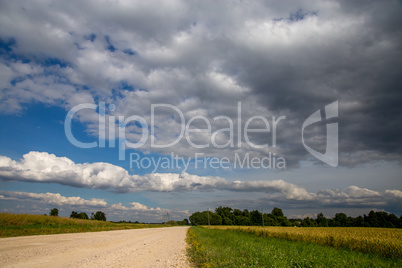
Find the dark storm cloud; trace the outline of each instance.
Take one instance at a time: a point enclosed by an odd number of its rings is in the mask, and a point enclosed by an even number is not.
[[[294,155],[299,159],[306,153],[300,142],[301,124],[310,114],[334,101],[339,100],[340,158],[342,164],[351,165],[361,162],[381,160],[401,160],[402,145],[402,125],[398,123],[402,121],[402,106],[398,103],[402,102],[402,70],[401,51],[402,37],[400,28],[396,26],[402,23],[402,11],[401,4],[395,1],[379,2],[381,1],[361,2],[342,1],[338,3],[338,9],[328,13],[320,12],[309,14],[297,21],[290,21],[288,27],[298,27],[291,24],[305,24],[305,35],[301,39],[270,50],[271,39],[266,41],[267,48],[244,47],[241,54],[235,55],[232,61],[228,61],[227,65],[238,66],[238,81],[251,89],[261,105],[267,107],[275,113],[287,115],[287,119],[282,127],[293,132],[293,136],[279,138],[278,143],[287,145],[285,155]],[[291,33],[288,37],[292,39]]]
[[[247,2],[235,1],[220,2],[210,1],[191,2],[181,1],[145,1],[132,2],[88,1],[77,4],[70,1],[14,2],[1,3],[0,38],[5,47],[1,49],[0,68],[1,111],[11,113],[24,110],[24,103],[35,101],[62,106],[67,110],[80,103],[101,100],[116,104],[116,115],[139,115],[149,120],[150,104],[169,103],[180,108],[187,119],[195,115],[204,115],[209,118],[224,114],[237,121],[236,105],[239,100],[244,108],[243,118],[259,114],[267,118],[285,116],[278,129],[277,147],[259,151],[250,147],[217,149],[212,147],[202,150],[206,155],[227,156],[249,152],[256,156],[266,156],[271,150],[286,158],[287,167],[297,167],[301,160],[313,159],[302,145],[301,134],[303,122],[314,112],[335,101],[339,101],[339,117],[340,165],[353,165],[375,161],[400,161],[402,152],[402,94],[401,29],[402,7],[399,1],[258,1]],[[176,136],[182,122],[162,114],[157,119],[159,142],[166,142]],[[325,124],[306,129],[306,143],[323,153],[325,149]],[[192,148],[185,141],[167,149],[157,149],[160,154],[174,152],[186,156],[192,156],[200,150]],[[88,125],[89,133],[96,133],[96,113],[82,115],[81,120]],[[267,143],[267,135],[256,135],[252,137],[257,144]],[[64,64],[48,64],[50,60]],[[203,137],[199,136],[193,139],[201,142]]]

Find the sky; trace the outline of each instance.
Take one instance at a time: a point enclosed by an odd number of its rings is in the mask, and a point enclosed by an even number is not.
[[[44,214],[57,207],[61,216],[69,216],[72,211],[91,213],[99,210],[105,212],[108,220],[125,220],[160,223],[167,212],[175,221],[187,218],[194,212],[223,206],[268,212],[278,206],[289,218],[314,217],[321,212],[329,218],[342,211],[350,216],[367,214],[371,209],[402,215],[402,60],[402,1],[395,1],[152,1],[0,1],[0,212]]]

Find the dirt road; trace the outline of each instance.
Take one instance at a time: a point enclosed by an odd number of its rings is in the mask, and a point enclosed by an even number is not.
[[[0,267],[189,267],[186,257],[185,250],[185,238],[188,227],[173,227],[169,228],[158,228],[85,233],[65,234],[8,238],[0,239]]]

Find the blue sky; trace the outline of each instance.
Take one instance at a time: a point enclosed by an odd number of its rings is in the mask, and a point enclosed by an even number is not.
[[[166,212],[179,221],[194,212],[222,206],[269,211],[279,206],[288,217],[314,216],[322,211],[329,218],[339,211],[355,217],[376,209],[401,215],[402,188],[401,181],[402,129],[401,86],[400,37],[401,3],[396,1],[373,2],[359,5],[344,1],[264,1],[242,2],[128,1],[89,1],[82,3],[55,1],[1,1],[0,7],[0,211],[19,213],[48,213],[51,208],[58,207],[62,216],[69,216],[72,210],[90,213],[102,209],[110,220],[160,221]],[[67,114],[75,109],[69,129],[75,139],[83,143],[97,142],[95,148],[81,148],[73,144],[66,130]],[[305,124],[313,115],[318,116],[317,123]],[[331,133],[330,126],[336,126],[336,131]]]

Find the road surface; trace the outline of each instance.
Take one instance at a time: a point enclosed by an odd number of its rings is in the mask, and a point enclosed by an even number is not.
[[[172,227],[170,228],[156,228],[99,232],[66,234],[5,238],[0,239],[0,267],[189,267],[187,260],[185,249],[186,245],[185,238],[188,227]]]

